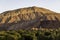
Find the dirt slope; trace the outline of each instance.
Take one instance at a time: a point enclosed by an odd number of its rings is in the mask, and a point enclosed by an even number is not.
[[[14,30],[25,29],[38,28],[42,27],[43,28],[56,28],[60,27],[60,14],[49,10],[44,8],[38,7],[27,7],[29,8],[24,8],[12,10],[4,12],[0,14],[0,30]]]

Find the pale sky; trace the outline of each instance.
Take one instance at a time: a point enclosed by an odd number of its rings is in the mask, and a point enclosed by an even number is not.
[[[16,9],[21,8],[32,6],[34,6],[46,8],[56,12],[60,12],[60,0],[0,0],[0,13],[8,10],[12,10]]]

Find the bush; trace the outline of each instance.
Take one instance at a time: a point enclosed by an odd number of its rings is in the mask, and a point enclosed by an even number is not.
[[[0,31],[0,40],[60,40],[60,29],[48,29],[40,30],[42,29],[38,30],[22,30],[14,31],[16,30],[6,31]]]

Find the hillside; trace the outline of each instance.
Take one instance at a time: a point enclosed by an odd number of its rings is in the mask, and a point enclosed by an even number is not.
[[[38,28],[42,27],[43,28],[59,28],[60,26],[60,14],[49,10],[44,8],[38,7],[29,7],[27,8],[22,8],[8,11],[4,12],[0,14],[0,30],[14,30],[25,29],[28,30],[26,29]]]

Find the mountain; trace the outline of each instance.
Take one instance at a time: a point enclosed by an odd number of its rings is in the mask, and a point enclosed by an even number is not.
[[[59,28],[60,26],[60,14],[52,11],[45,8],[38,7],[32,6],[34,7],[23,8],[12,10],[6,11],[0,14],[0,30],[13,30],[26,29],[26,30],[34,28],[41,28],[39,27],[46,28]]]

